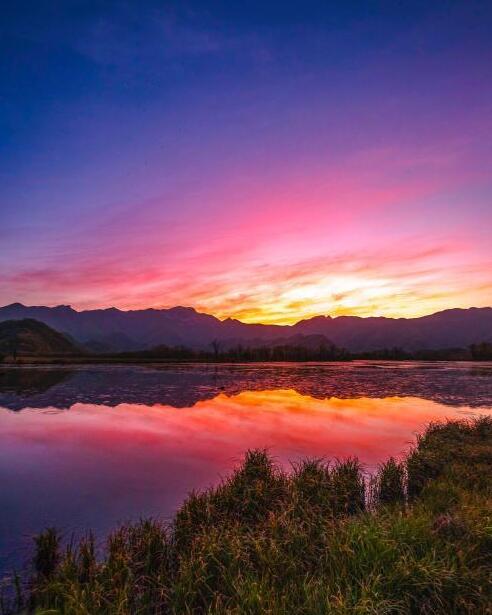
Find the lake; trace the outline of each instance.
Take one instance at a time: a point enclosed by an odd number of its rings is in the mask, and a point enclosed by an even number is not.
[[[266,446],[282,465],[303,457],[341,458],[357,454],[369,472],[390,455],[400,456],[409,448],[417,433],[430,421],[492,413],[492,363],[402,363],[361,361],[352,363],[290,364],[39,367],[4,367],[0,374],[0,572],[22,564],[29,556],[33,534],[47,526],[56,526],[67,536],[92,528],[102,537],[119,522],[147,516],[170,518],[188,492],[214,484],[233,467],[247,448]]]

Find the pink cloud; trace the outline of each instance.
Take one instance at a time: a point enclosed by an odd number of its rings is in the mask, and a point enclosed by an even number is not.
[[[321,161],[308,168],[295,169],[287,176],[281,172],[267,184],[233,176],[224,178],[220,185],[197,194],[180,210],[157,198],[138,206],[122,206],[81,224],[61,237],[52,237],[52,250],[43,242],[39,250],[0,273],[0,294],[6,302],[16,299],[31,303],[70,303],[82,308],[115,305],[123,308],[156,307],[186,304],[219,315],[286,323],[317,312],[410,315],[456,305],[491,304],[490,250],[459,217],[447,216],[443,225],[438,211],[431,219],[435,197],[482,178],[483,169],[464,164],[459,173],[456,168],[467,159],[466,144],[452,141],[447,146],[396,150],[386,147],[359,152],[333,166]]]

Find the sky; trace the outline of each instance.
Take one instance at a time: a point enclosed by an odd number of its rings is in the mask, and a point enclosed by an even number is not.
[[[70,304],[77,309],[191,306],[221,318],[233,317],[244,321],[287,324],[319,314],[413,317],[449,308],[492,305],[492,7],[489,1],[286,2],[199,2],[20,0],[3,5],[0,26],[0,305],[17,301],[30,305]]]

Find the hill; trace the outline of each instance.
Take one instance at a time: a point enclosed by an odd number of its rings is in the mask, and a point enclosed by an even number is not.
[[[25,355],[70,355],[80,353],[80,348],[70,340],[62,334],[43,323],[32,319],[24,319],[4,321],[0,323],[0,354],[5,356],[12,355],[15,357]]]
[[[182,346],[198,349],[209,349],[213,340],[218,340],[224,347],[240,343],[244,345],[255,346],[297,336],[323,336],[336,346],[357,352],[371,351],[383,348],[399,347],[408,350],[459,348],[492,340],[492,308],[453,309],[418,318],[396,319],[381,317],[364,318],[351,316],[332,317],[320,316],[301,321],[291,326],[247,324],[231,318],[221,321],[214,316],[198,312],[192,308],[182,307],[123,311],[115,308],[96,310],[76,311],[72,307],[63,305],[55,307],[25,306],[19,302],[0,308],[0,321],[29,318],[38,320],[57,330],[67,334],[85,347],[98,352],[111,352],[145,350],[159,345]]]

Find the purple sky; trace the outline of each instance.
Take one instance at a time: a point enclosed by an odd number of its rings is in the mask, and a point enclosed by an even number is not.
[[[71,304],[78,308],[114,306],[126,308],[190,305],[221,317],[232,316],[248,321],[292,322],[315,313],[414,316],[449,307],[492,305],[492,6],[487,2],[210,3],[103,2],[20,2],[7,6],[0,28],[0,303]]]

